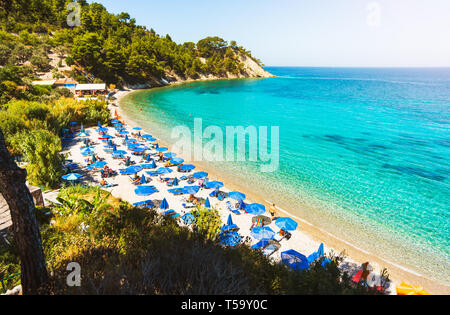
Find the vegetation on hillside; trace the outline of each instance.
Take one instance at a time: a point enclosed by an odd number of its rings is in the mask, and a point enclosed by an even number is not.
[[[218,243],[212,229],[198,229],[205,221],[197,217],[196,228],[190,229],[179,225],[175,219],[164,217],[149,209],[137,208],[96,188],[76,186],[62,189],[57,204],[54,208],[38,209],[38,217],[41,227],[44,250],[49,269],[52,273],[52,292],[56,294],[223,294],[231,295],[250,294],[378,294],[370,289],[354,285],[347,274],[342,273],[338,267],[342,259],[335,256],[325,269],[319,261],[308,270],[294,271],[283,265],[269,260],[261,252],[250,249],[246,244],[233,249],[221,247]],[[0,253],[0,278],[6,274],[4,270],[11,272],[18,270],[13,244],[7,251],[4,247]],[[66,280],[68,273],[66,269],[69,262],[78,262],[82,269],[81,287],[67,287]],[[206,215],[206,209],[197,209],[204,220]],[[213,210],[208,221],[213,222],[216,215]],[[9,287],[13,285],[15,280],[10,280]]]
[[[59,183],[63,174],[62,165],[63,158],[60,153],[62,148],[60,135],[63,129],[67,127],[70,122],[83,122],[86,126],[95,125],[99,122],[105,124],[109,122],[110,114],[104,100],[97,100],[78,101],[72,98],[58,98],[60,99],[44,102],[38,102],[19,100],[11,101],[5,105],[3,110],[0,110],[0,127],[4,134],[9,151],[15,155],[20,155],[27,164],[28,181],[32,184],[44,187],[56,187]]]
[[[152,81],[157,83],[168,75],[177,75],[182,77],[197,78],[204,73],[223,77],[228,73],[236,75],[243,73],[243,65],[239,59],[240,54],[254,59],[249,52],[234,41],[228,42],[218,37],[208,37],[196,43],[191,42],[176,44],[169,35],[163,36],[159,35],[152,29],[137,25],[135,20],[126,13],[115,15],[110,13],[101,5],[97,3],[88,4],[83,0],[78,2],[81,6],[81,26],[71,28],[67,24],[67,17],[71,12],[67,11],[68,0],[0,0],[0,24],[3,32],[0,38],[4,38],[0,46],[0,65],[17,65],[30,64],[36,69],[43,71],[48,66],[47,53],[51,50],[62,54],[70,54],[66,61],[68,65],[76,64],[94,76],[108,83],[147,83]],[[86,79],[78,73],[72,73],[80,82]]]

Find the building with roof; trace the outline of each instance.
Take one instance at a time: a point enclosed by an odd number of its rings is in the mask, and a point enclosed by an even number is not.
[[[32,84],[34,86],[54,86],[56,81],[57,80],[40,80],[38,81],[33,81]]]
[[[56,88],[62,88],[75,89],[78,82],[71,79],[58,79],[60,80],[56,80],[54,84]]]
[[[107,88],[105,83],[100,83],[102,84],[77,84],[75,88],[75,94],[78,96],[91,96],[106,95],[107,93]]]

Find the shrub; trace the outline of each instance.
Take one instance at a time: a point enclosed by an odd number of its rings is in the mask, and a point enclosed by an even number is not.
[[[26,132],[22,132],[15,135],[12,140],[13,147],[17,150],[23,153],[24,159],[28,162],[26,167],[28,175],[27,180],[34,185],[54,188],[60,183],[61,177],[64,173],[62,167],[63,158],[60,154],[61,148],[61,141],[59,137],[46,130],[39,129]]]

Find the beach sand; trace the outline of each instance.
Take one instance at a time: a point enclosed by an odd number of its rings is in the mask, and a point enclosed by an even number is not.
[[[352,275],[359,269],[362,263],[369,261],[377,275],[383,268],[387,268],[391,279],[390,293],[395,295],[395,288],[401,281],[421,285],[430,292],[436,294],[450,294],[450,288],[427,279],[403,267],[373,255],[344,241],[297,217],[291,215],[281,208],[277,208],[276,216],[288,216],[299,222],[299,228],[292,232],[292,237],[288,240],[281,241],[281,248],[270,258],[280,261],[282,252],[293,248],[306,256],[316,252],[321,242],[325,244],[325,252],[338,254],[345,251],[346,257],[342,267]],[[115,196],[132,203],[150,199],[157,200],[167,199],[171,209],[182,215],[185,211],[182,205],[185,196],[175,196],[167,192],[169,188],[165,183],[161,183],[157,177],[151,177],[152,181],[147,185],[153,185],[160,191],[149,197],[140,197],[135,195],[134,191],[136,187],[131,182],[128,176],[119,176],[106,180],[110,183],[114,182],[117,186],[107,189]],[[194,163],[197,167],[194,172],[203,170],[209,172],[209,179],[222,181],[226,185],[220,190],[226,192],[238,190],[247,195],[246,203],[258,202],[266,205],[267,210],[266,215],[270,217],[269,210],[272,202],[265,199],[253,193],[242,185],[236,183],[220,174],[215,170],[201,163]],[[97,143],[95,152],[107,162],[110,168],[117,171],[126,167],[115,160],[108,154],[103,151],[103,144],[99,139],[95,128],[90,128],[91,140]],[[252,223],[252,215],[251,214],[232,215],[233,222],[240,227],[239,233],[244,237],[250,236],[250,230]],[[69,148],[70,159],[86,168],[85,158],[81,154],[82,143],[78,143]],[[212,207],[217,208],[224,223],[226,222],[230,213],[226,208],[226,199],[220,203],[216,198],[210,198]],[[110,105],[111,113],[116,110],[125,122],[128,131],[137,126],[131,120],[126,117],[120,107]],[[117,100],[113,103],[119,104],[121,98],[134,90],[119,91],[115,96]],[[88,172],[91,177],[88,181],[99,183],[101,179],[99,173]],[[211,191],[203,189],[195,196],[206,199]],[[184,177],[187,173],[178,173],[175,168],[174,172],[166,177]],[[138,164],[142,163],[142,157],[131,157]],[[280,231],[273,221],[270,227],[276,232]],[[148,133],[152,134],[151,130],[143,129],[142,134]],[[115,131],[111,126],[109,134],[114,135]],[[125,146],[118,146],[118,150],[125,150]],[[160,146],[170,147],[160,141]],[[258,242],[252,238],[252,245]],[[158,167],[163,166],[158,163]],[[184,186],[183,181],[180,186]]]

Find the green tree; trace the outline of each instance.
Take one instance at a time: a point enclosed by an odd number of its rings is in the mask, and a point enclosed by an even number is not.
[[[12,141],[13,147],[23,152],[24,158],[28,163],[26,167],[28,175],[28,180],[34,185],[50,187],[54,188],[60,183],[61,177],[64,173],[62,168],[63,156],[59,153],[61,150],[61,140],[57,136],[46,130],[33,130],[29,132],[23,132],[15,135]]]

